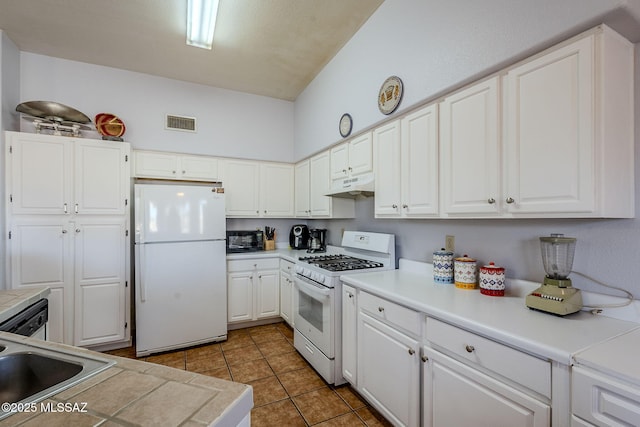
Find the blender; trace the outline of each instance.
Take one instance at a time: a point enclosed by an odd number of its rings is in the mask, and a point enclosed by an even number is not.
[[[582,297],[580,291],[572,287],[571,280],[567,277],[571,272],[575,249],[576,238],[565,237],[561,234],[551,234],[551,237],[540,237],[542,259],[546,275],[541,286],[526,296],[526,304],[529,308],[562,316],[579,311],[582,307]]]

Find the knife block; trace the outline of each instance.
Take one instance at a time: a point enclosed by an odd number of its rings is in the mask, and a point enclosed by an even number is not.
[[[275,240],[265,240],[264,243],[264,250],[267,251],[271,250],[275,250]]]

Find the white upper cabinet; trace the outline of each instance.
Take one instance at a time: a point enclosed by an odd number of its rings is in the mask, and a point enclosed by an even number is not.
[[[259,191],[260,187],[260,166],[258,162],[228,159],[224,161],[223,172],[223,185],[225,189],[225,196],[226,212],[227,216],[235,216],[256,217],[260,215],[260,195]]]
[[[292,164],[276,163],[265,163],[260,166],[260,203],[261,215],[267,217],[292,217],[294,214],[294,167]]]
[[[401,193],[401,183],[400,178],[401,160],[400,137],[400,122],[396,120],[373,130],[374,163],[375,185],[375,216],[400,217]]]
[[[9,197],[11,214],[125,214],[128,208],[129,176],[129,143],[100,141],[35,134],[7,132],[8,164],[10,170]]]
[[[226,201],[226,215],[234,217],[292,217],[294,213],[294,168],[292,164],[262,162],[229,159],[224,159],[223,164],[222,182],[225,189]]]
[[[219,180],[219,159],[207,156],[188,155],[175,153],[144,151],[135,151],[134,172],[134,177],[184,180],[207,181],[214,182]]]
[[[295,190],[294,189],[295,196],[295,217],[306,217],[310,216],[310,163],[309,158],[300,162],[295,165],[295,184],[294,182]]]
[[[481,82],[445,98],[440,105],[440,170],[443,207],[442,212],[444,216],[462,216],[468,214],[484,214],[495,215],[499,213],[503,198],[500,192],[501,167],[500,130],[500,78],[496,76],[488,80]]]
[[[401,217],[414,218],[435,217],[439,214],[438,186],[438,106],[433,104],[407,115],[401,119],[373,130],[375,185],[375,216],[395,218]]]
[[[634,217],[633,76],[633,45],[606,26],[602,26],[587,35],[564,44],[509,70],[506,76],[505,141],[505,196],[506,211],[514,216],[543,217]]]
[[[331,183],[331,163],[330,149],[321,153],[295,164],[295,217],[347,218],[353,218],[355,214],[355,204],[353,199],[334,198],[325,195],[330,191]]]
[[[370,131],[362,135],[332,148],[330,152],[331,160],[331,180],[338,180],[365,173],[371,172],[373,168],[372,159],[372,135]]]

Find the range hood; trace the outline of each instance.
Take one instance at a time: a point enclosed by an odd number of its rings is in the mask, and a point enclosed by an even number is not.
[[[367,173],[354,177],[347,178],[340,180],[335,180],[333,183],[329,193],[325,194],[327,196],[345,198],[369,197],[374,195],[374,173]]]

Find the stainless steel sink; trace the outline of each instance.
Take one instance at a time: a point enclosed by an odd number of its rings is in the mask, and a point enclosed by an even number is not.
[[[0,339],[0,403],[31,403],[40,401],[76,384],[115,364],[115,361],[106,359],[71,349],[49,348],[44,345],[27,342],[20,338],[14,340],[3,335]],[[0,410],[0,419],[12,414]]]

